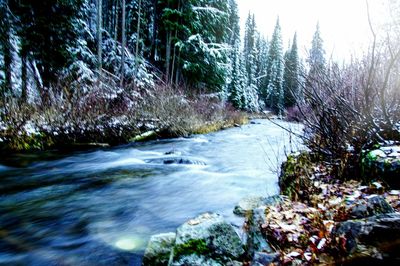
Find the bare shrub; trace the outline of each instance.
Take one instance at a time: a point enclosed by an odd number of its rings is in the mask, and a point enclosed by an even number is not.
[[[301,113],[304,118],[305,130],[305,140],[311,149],[320,153],[333,160],[340,159],[341,167],[358,163],[363,149],[369,148],[378,143],[399,142],[400,138],[399,124],[400,120],[400,45],[399,39],[391,39],[389,35],[380,43],[371,25],[371,30],[374,38],[370,50],[361,60],[352,62],[346,66],[340,67],[334,63],[330,63],[325,70],[320,70],[311,75],[304,73],[303,93],[304,97],[298,106]]]
[[[142,119],[147,122],[155,125],[164,135],[171,136],[185,136],[189,135],[197,124],[200,123],[200,119],[182,90],[169,86],[160,85],[155,87],[155,89],[147,93],[142,99],[141,106],[140,105]]]

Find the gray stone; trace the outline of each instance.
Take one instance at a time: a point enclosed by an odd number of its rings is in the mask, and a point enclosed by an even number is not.
[[[240,200],[233,210],[233,213],[239,216],[245,216],[245,215],[250,213],[253,209],[257,208],[263,205],[266,199],[265,197],[257,196],[249,196]]]
[[[360,219],[379,214],[392,213],[394,212],[394,210],[388,202],[381,196],[376,195],[365,200],[360,200],[355,203],[350,209],[349,213],[351,218]]]
[[[270,265],[271,263],[278,262],[280,257],[280,254],[276,252],[274,253],[256,252],[253,257],[251,264],[251,266],[258,265]]]
[[[278,195],[274,196],[268,197],[263,200],[263,206],[253,209],[251,215],[247,221],[249,227],[247,233],[247,257],[253,257],[256,252],[260,252],[273,253],[272,249],[266,240],[261,229],[261,226],[266,223],[265,216],[266,218],[265,212],[267,206],[273,206],[278,204],[288,199],[288,197],[283,195]]]
[[[186,255],[196,254],[205,256],[207,258],[211,258],[217,261],[226,262],[239,259],[243,256],[244,252],[243,245],[238,235],[232,226],[224,220],[221,215],[213,213],[205,213],[185,223],[178,228],[175,244],[173,261],[180,261],[182,257],[186,257]]]
[[[175,266],[224,266],[224,265],[210,258],[208,258],[202,255],[192,254],[188,255],[185,255],[180,257],[178,261],[175,261],[170,265]]]
[[[344,246],[347,253],[359,259],[366,258],[380,258],[380,260],[400,260],[400,255],[398,252],[400,249],[400,242],[398,241],[400,238],[400,213],[391,213],[389,214],[382,214],[363,219],[346,221],[338,224],[332,232],[332,239],[341,238],[345,240]]]
[[[168,165],[172,164],[185,165],[206,165],[206,163],[202,161],[194,159],[189,158],[173,157],[167,157],[165,158],[153,158],[145,160],[146,163],[157,164],[163,164]]]
[[[168,265],[168,264],[175,241],[176,235],[175,233],[162,233],[164,234],[153,235],[150,239],[144,254],[143,261],[143,265],[149,266],[147,265],[157,266]]]
[[[242,262],[236,261],[229,261],[231,262],[227,262],[226,265],[227,266],[241,266],[244,264]]]
[[[257,252],[261,252],[272,253],[273,251],[263,235],[261,228],[261,225],[266,223],[265,216],[266,206],[261,206],[261,207],[254,209],[251,217],[248,221],[249,229],[248,228],[247,249],[247,256],[252,257]]]

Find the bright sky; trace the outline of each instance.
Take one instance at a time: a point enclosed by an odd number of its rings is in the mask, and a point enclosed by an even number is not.
[[[312,37],[315,31],[317,22],[319,22],[325,49],[328,57],[332,56],[336,59],[349,59],[351,54],[360,55],[362,50],[366,50],[368,46],[371,35],[368,24],[366,4],[365,0],[237,0],[241,21],[241,28],[243,33],[244,24],[249,12],[255,14],[257,27],[260,32],[269,39],[271,38],[277,17],[279,16],[283,39],[285,48],[288,46],[289,40],[293,38],[294,32],[297,30],[299,50],[304,56],[310,48]],[[383,5],[380,0],[369,0],[370,9],[374,22],[382,19]]]

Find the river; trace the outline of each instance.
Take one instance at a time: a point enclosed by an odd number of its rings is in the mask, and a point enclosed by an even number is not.
[[[247,195],[276,195],[278,191],[276,171],[288,151],[300,147],[286,131],[266,120],[255,120],[250,124],[213,133],[186,138],[170,139],[66,154],[52,153],[12,156],[0,159],[0,265],[140,265],[146,243],[152,234],[173,231],[185,221],[203,212],[210,211],[221,213],[232,223],[239,227],[243,220],[232,213],[234,204]],[[300,130],[300,126],[283,122],[277,123]]]

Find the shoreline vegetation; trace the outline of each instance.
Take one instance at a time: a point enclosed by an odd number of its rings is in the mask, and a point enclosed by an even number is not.
[[[75,113],[73,118],[69,117],[65,118],[64,113],[60,110],[49,108],[42,110],[34,110],[30,109],[25,112],[24,108],[12,110],[14,114],[19,113],[14,118],[2,123],[0,133],[0,152],[18,152],[41,151],[52,149],[76,149],[112,146],[135,142],[157,139],[180,137],[185,137],[196,134],[203,134],[213,132],[227,128],[247,124],[251,114],[236,110],[228,104],[220,100],[217,95],[208,95],[197,96],[190,99],[184,95],[172,90],[163,88],[156,96],[149,96],[140,108],[141,114],[128,111],[118,114],[109,113],[107,109],[90,117],[90,113]],[[267,117],[261,113],[258,117]]]

